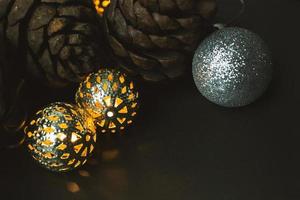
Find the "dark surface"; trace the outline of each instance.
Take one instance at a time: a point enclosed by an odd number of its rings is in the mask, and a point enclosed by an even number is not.
[[[1,199],[39,199],[60,199],[134,200],[300,200],[299,127],[300,78],[299,54],[300,34],[299,24],[300,16],[300,0],[251,0],[239,23],[243,27],[253,30],[262,36],[272,49],[275,62],[275,78],[266,95],[254,104],[240,109],[227,109],[211,104],[199,94],[192,81],[192,76],[190,72],[182,79],[168,84],[140,85],[143,102],[136,125],[129,130],[127,136],[99,137],[98,152],[89,164],[77,171],[67,174],[56,174],[43,169],[34,163],[24,148],[1,151],[0,177]],[[69,96],[63,91],[46,91],[38,93],[36,88],[31,87],[32,91],[30,103],[34,110],[41,106],[56,100],[67,101],[71,100],[73,89],[68,90]],[[221,16],[232,16],[234,3],[227,1],[221,5]],[[71,186],[77,184],[79,191],[74,193]]]

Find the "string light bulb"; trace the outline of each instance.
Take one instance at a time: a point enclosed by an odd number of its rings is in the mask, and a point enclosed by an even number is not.
[[[110,132],[113,133],[124,130],[128,125],[132,124],[134,119],[137,114],[138,106],[138,101],[139,95],[136,89],[133,81],[124,73],[118,70],[109,68],[110,69],[102,69],[95,73],[90,74],[81,84],[76,94],[76,101],[78,106],[82,109],[86,111],[91,117],[95,119],[95,123],[100,127],[102,133]]]
[[[109,0],[93,0],[94,5],[97,12],[100,16],[103,16],[104,13],[106,8],[110,5],[111,1]]]
[[[34,118],[25,129],[26,140],[27,146],[33,158],[44,167],[52,171],[62,172],[71,170],[84,165],[94,149],[96,141],[96,130],[92,119],[83,115],[84,113],[74,105],[63,103],[54,103],[37,112]]]

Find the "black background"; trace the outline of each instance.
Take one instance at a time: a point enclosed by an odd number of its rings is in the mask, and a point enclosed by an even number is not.
[[[237,25],[254,31],[262,36],[269,45],[273,53],[275,73],[273,82],[269,90],[259,101],[246,107],[237,109],[228,109],[216,106],[203,98],[194,86],[190,72],[182,79],[169,83],[162,83],[154,85],[141,84],[142,105],[139,116],[134,126],[123,136],[100,136],[96,155],[86,166],[77,171],[65,174],[59,174],[48,172],[34,163],[24,148],[1,151],[0,178],[0,199],[56,199],[139,200],[300,200],[300,159],[299,136],[300,68],[300,0],[249,0],[246,10]],[[53,101],[72,101],[75,88],[68,89],[68,94],[64,91],[46,90],[42,88],[32,89],[30,104],[33,111]],[[239,10],[237,0],[221,0],[217,21],[225,22]]]

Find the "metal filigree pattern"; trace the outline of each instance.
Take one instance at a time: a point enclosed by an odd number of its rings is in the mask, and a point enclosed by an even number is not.
[[[83,109],[87,111],[95,120],[95,121],[100,128],[102,133],[110,132],[115,133],[118,131],[123,130],[129,125],[133,123],[133,120],[137,113],[138,105],[138,93],[135,88],[134,83],[128,79],[127,75],[117,70],[111,69],[102,69],[95,73],[91,74],[85,81],[81,83],[79,88],[76,94],[76,101],[79,106]]]
[[[96,132],[93,121],[89,118],[84,118],[76,107],[72,105],[64,103],[54,103],[40,111],[37,112],[35,117],[25,129],[27,145],[34,159],[44,167],[53,171],[68,171],[78,167],[84,165],[88,157],[90,156],[94,149],[96,141]]]

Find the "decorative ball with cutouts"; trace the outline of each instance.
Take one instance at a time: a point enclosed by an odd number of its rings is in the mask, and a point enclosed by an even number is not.
[[[128,125],[132,124],[135,116],[136,116],[138,107],[138,98],[139,96],[134,84],[125,73],[115,69],[102,69],[95,73],[91,74],[87,77],[85,81],[81,83],[79,88],[76,94],[76,101],[79,107],[86,111],[91,117],[95,119],[96,124],[101,128],[101,132],[104,133],[108,132],[115,133],[124,130]]]
[[[46,168],[53,171],[68,171],[84,165],[94,149],[97,137],[93,119],[84,116],[80,110],[75,106],[64,103],[53,103],[42,110],[38,111],[33,119],[25,129],[27,145],[32,156],[37,162]]]

